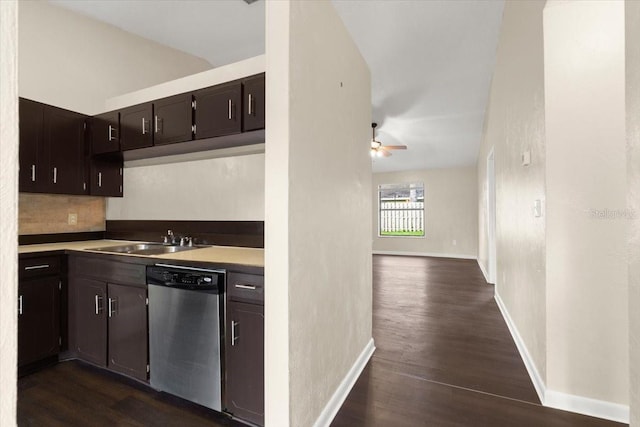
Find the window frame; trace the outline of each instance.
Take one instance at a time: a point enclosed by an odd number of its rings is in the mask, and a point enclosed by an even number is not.
[[[377,229],[377,238],[399,238],[422,239],[426,238],[426,214],[425,191],[425,187],[424,182],[409,182],[407,183],[392,183],[378,184],[377,189],[377,202],[378,200],[377,213],[378,220]],[[422,187],[422,209],[414,209],[421,211],[422,217],[422,235],[404,235],[382,234],[382,205],[381,190],[383,186],[388,186],[391,185],[399,186],[403,185],[409,188],[413,185]]]

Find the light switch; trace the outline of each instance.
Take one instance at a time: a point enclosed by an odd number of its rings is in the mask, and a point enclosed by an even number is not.
[[[533,208],[534,217],[541,217],[542,215],[542,204],[541,200],[537,199],[539,200],[535,200]]]
[[[69,213],[68,216],[68,225],[77,225],[77,213]]]
[[[522,164],[523,166],[527,166],[530,165],[531,161],[531,154],[530,150],[527,150],[523,152],[521,157],[522,159]]]

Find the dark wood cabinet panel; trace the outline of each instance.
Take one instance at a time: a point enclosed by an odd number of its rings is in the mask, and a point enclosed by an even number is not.
[[[146,265],[124,263],[96,257],[70,256],[69,265],[69,291],[73,296],[70,309],[70,347],[79,358],[140,380],[147,380],[148,348],[148,330],[147,293],[145,277]],[[112,279],[123,279],[119,282],[113,283]]]
[[[120,110],[120,144],[122,150],[128,150],[140,148],[149,147],[153,145],[153,125],[152,121],[153,113],[153,103],[147,103]]]
[[[228,84],[220,85],[194,92],[194,97],[196,102],[195,117],[196,130],[195,135],[196,139],[200,139],[233,134],[240,133],[242,129],[241,122],[242,113],[241,109],[242,95],[242,86],[240,82],[233,82]]]
[[[243,123],[242,130],[247,131],[256,130],[265,128],[265,74],[263,73],[243,80]]]
[[[79,358],[101,366],[107,366],[107,327],[106,314],[108,307],[106,283],[88,278],[73,276],[69,276],[69,288],[70,308],[73,312],[70,318],[70,326],[73,330],[70,337],[72,348]]]
[[[49,106],[44,108],[44,141],[46,157],[49,161],[49,169],[47,173],[49,185],[47,186],[48,192],[66,194],[86,194],[88,190],[86,183],[85,151],[85,132],[87,116],[77,113]]]
[[[37,102],[21,98],[19,102],[20,108],[20,170],[19,177],[20,191],[71,194],[86,194],[88,189],[86,185],[87,177],[87,171],[85,157],[87,152],[86,147],[85,129],[88,116]]]
[[[120,143],[119,139],[120,131],[120,125],[119,127],[120,117],[119,112],[115,111],[94,116],[91,120],[91,140],[92,154],[112,153],[120,151]]]
[[[58,354],[60,349],[60,278],[55,276],[21,280],[19,285],[18,316],[18,367]]]
[[[108,288],[108,328],[109,368],[113,370],[141,380],[147,380],[148,349],[147,306],[147,289],[118,285],[109,283]]]
[[[227,294],[229,298],[235,301],[259,304],[264,304],[264,276],[252,274],[243,273],[229,272],[227,280]]]
[[[230,301],[227,306],[226,360],[226,410],[237,417],[264,426],[264,306]]]
[[[187,93],[165,98],[154,102],[154,145],[158,145],[189,141],[192,139],[193,111],[192,103],[193,97],[191,93]]]
[[[19,191],[36,192],[41,191],[39,183],[45,181],[44,177],[47,173],[41,169],[45,167],[44,162],[43,130],[44,112],[44,105],[27,99],[20,98],[19,103]]]
[[[98,196],[123,197],[123,161],[120,154],[105,156],[95,156],[91,159],[90,176],[90,194]]]

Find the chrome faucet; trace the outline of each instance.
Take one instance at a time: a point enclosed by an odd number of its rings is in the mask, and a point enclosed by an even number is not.
[[[193,245],[193,238],[191,237],[185,236],[180,238],[180,246],[185,246],[192,247]]]
[[[163,244],[168,245],[174,245],[175,243],[175,236],[172,230],[168,229],[170,230],[167,230],[167,234],[164,236],[163,237]]]

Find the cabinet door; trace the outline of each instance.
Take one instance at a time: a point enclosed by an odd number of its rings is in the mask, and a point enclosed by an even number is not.
[[[69,327],[74,329],[70,338],[72,347],[80,359],[85,360],[100,366],[106,366],[107,348],[107,327],[106,314],[107,308],[106,283],[86,278],[69,276],[69,288],[70,308],[72,314]]]
[[[237,417],[264,426],[264,307],[260,305],[248,304],[230,301],[227,307],[226,362],[226,406],[228,411]]]
[[[46,171],[48,179],[47,192],[66,194],[85,194],[89,191],[86,184],[85,149],[85,129],[87,116],[77,113],[50,106],[46,106],[44,110],[44,145],[48,160],[48,170]]]
[[[249,131],[253,130],[264,129],[265,125],[265,75],[261,74],[243,80],[243,101],[242,105],[243,111],[243,131]]]
[[[242,93],[241,83],[235,82],[233,83],[216,86],[198,91],[194,95],[196,103],[195,117],[196,131],[195,135],[196,139],[200,139],[239,133],[241,132],[241,91]]]
[[[19,191],[32,192],[42,191],[39,186],[39,182],[45,182],[46,171],[42,171],[43,163],[43,129],[44,105],[27,99],[20,98],[19,103]]]
[[[120,144],[122,150],[128,150],[140,148],[149,147],[153,145],[153,132],[152,125],[153,107],[151,103],[147,103],[131,107],[120,111]]]
[[[119,124],[119,112],[110,112],[95,116],[91,119],[91,140],[92,154],[110,153],[120,151],[120,144],[119,137],[120,133]]]
[[[156,101],[154,103],[154,145],[158,145],[188,141],[192,139],[193,110],[192,103],[192,94],[188,93],[174,96]]]
[[[123,164],[122,157],[116,155],[107,157],[101,156],[99,157],[95,156],[91,159],[90,190],[90,195],[117,197],[123,197]]]
[[[18,367],[58,354],[60,347],[60,277],[50,277],[22,280],[19,285],[18,314]]]
[[[145,288],[108,284],[108,309],[109,338],[108,342],[109,350],[109,368],[113,370],[141,380],[147,380],[148,348],[147,304],[146,306],[147,293]]]

